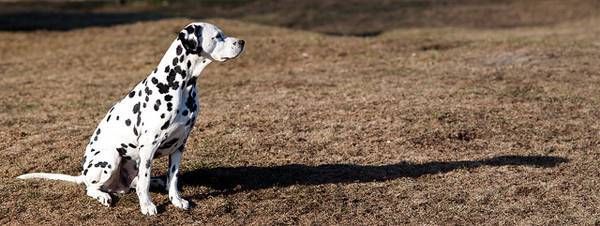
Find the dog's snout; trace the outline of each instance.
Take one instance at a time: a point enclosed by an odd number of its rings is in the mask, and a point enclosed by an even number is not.
[[[245,43],[245,41],[243,40],[238,40],[238,44],[243,47]]]

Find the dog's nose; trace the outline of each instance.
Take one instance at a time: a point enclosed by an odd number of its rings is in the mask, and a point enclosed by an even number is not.
[[[239,45],[243,47],[244,46],[245,42],[244,40],[238,40]]]

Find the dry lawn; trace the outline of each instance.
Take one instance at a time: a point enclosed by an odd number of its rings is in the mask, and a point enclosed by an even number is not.
[[[112,104],[152,70],[179,29],[192,20],[175,18],[98,28],[92,27],[63,31],[0,32],[0,224],[256,224],[260,225],[285,224],[598,224],[600,220],[600,168],[599,164],[600,102],[600,18],[583,19],[559,24],[505,29],[485,29],[444,27],[391,29],[374,38],[342,37],[226,19],[208,19],[232,35],[247,39],[247,50],[238,60],[210,65],[199,80],[201,116],[189,140],[182,165],[181,191],[195,206],[189,211],[181,211],[170,205],[166,193],[156,190],[151,194],[160,214],[154,218],[141,216],[135,193],[116,197],[115,207],[107,208],[86,196],[82,186],[56,181],[18,181],[14,177],[27,172],[50,172],[78,174],[84,148],[97,123]],[[155,175],[164,175],[167,161],[163,158],[156,161]]]

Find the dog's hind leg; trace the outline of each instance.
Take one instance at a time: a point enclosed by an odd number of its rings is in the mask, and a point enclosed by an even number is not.
[[[182,153],[184,149],[182,144],[182,146],[169,156],[169,168],[167,174],[167,182],[168,192],[169,198],[174,206],[183,209],[189,209],[189,202],[181,197],[177,185],[178,181],[178,177],[179,165],[181,159]]]
[[[100,153],[99,155],[95,156],[95,158],[89,161],[84,167],[83,175],[84,175],[83,181],[86,185],[87,195],[99,201],[103,205],[110,206],[111,202],[111,196],[106,192],[112,192],[104,188],[104,186],[115,174],[119,174],[117,168],[120,167],[116,164],[120,161],[120,157],[112,155],[111,153]]]

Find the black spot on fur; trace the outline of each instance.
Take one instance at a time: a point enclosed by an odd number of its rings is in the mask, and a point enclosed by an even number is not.
[[[127,148],[127,145],[123,143],[119,144],[124,148]]]
[[[180,66],[179,65],[174,68],[175,73],[183,74],[181,73],[183,72]],[[184,77],[183,75],[182,78]]]
[[[172,64],[173,66],[177,65],[178,61],[178,58],[176,57],[174,58],[173,59]]]
[[[186,103],[185,104],[188,109],[193,112],[197,110],[197,107],[195,99],[190,93],[190,96],[186,99]]]
[[[116,120],[119,120],[120,117],[118,116],[117,115]]]
[[[118,148],[115,150],[117,150],[120,156],[125,156],[127,152],[126,149],[121,147],[122,148]]]
[[[96,132],[96,135],[99,135],[101,133],[101,129],[99,127]]]
[[[108,164],[108,162],[102,161],[104,162],[99,162],[94,165],[94,167],[96,167],[105,168]]]
[[[137,146],[131,143],[127,144],[132,148],[136,148]]]
[[[139,135],[137,130],[134,126],[133,131],[134,135],[137,136]]]
[[[188,26],[184,29],[186,30],[188,34],[193,34],[195,30],[195,26],[193,25],[189,25],[191,26]]]
[[[166,81],[170,84],[174,82],[176,78],[176,73],[174,69],[170,71],[169,70],[169,74],[166,79],[168,80]]]
[[[182,55],[179,57],[179,61],[180,63],[183,62],[184,58],[184,55]]]
[[[170,71],[170,67],[171,66],[167,65],[164,70],[165,74],[166,73]]]
[[[145,166],[146,168],[150,168],[151,164],[151,160],[147,160]]]
[[[152,90],[148,87],[145,87],[145,92],[147,95],[151,95],[152,94]]]
[[[131,120],[129,119],[128,118],[125,122],[126,126],[130,126],[131,124]]]
[[[137,120],[136,125],[139,126],[141,122],[141,114],[138,114],[137,116]]]
[[[108,122],[110,120],[111,116],[110,114],[109,114],[106,121]]]
[[[189,59],[187,62],[187,68],[189,69],[191,66],[191,62]]]
[[[170,124],[170,118],[161,126],[161,130],[164,130],[168,128]]]
[[[135,91],[131,91],[128,96],[131,98],[133,98],[135,95]]]
[[[164,113],[159,116],[164,119],[165,118],[165,114]]]
[[[188,83],[188,87],[189,86],[195,85],[197,77],[196,79],[196,77],[192,77],[192,79],[191,77]]]
[[[133,113],[136,114],[139,112],[140,108],[140,102],[139,102],[135,104],[133,108]]]
[[[167,84],[162,83],[158,83],[157,86],[158,90],[159,88],[159,93],[162,94],[168,93],[168,92],[170,88],[171,87]]]
[[[158,83],[158,79],[154,77],[152,77],[151,80],[153,84],[157,84]]]
[[[183,111],[182,114],[183,116],[187,116],[189,112],[188,111],[187,109]]]
[[[172,109],[173,104],[170,102],[168,102],[167,105],[167,109],[169,112],[173,110],[173,107]]]
[[[148,102],[149,101],[149,97],[147,95],[145,98],[145,102]]]
[[[83,175],[86,175],[88,171],[88,169],[86,169],[83,171]]]
[[[165,101],[171,101],[173,97],[172,95],[165,95],[164,98]]]
[[[181,46],[182,45],[178,45],[176,49],[176,53],[177,55],[181,55],[182,54],[182,50],[183,50]]]

